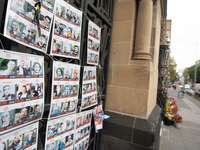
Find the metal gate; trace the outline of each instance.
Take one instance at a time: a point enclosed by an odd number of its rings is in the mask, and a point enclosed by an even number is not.
[[[83,11],[81,38],[81,43],[80,60],[73,59],[69,58],[63,58],[55,56],[53,57],[59,60],[65,62],[70,62],[74,64],[78,64],[82,66],[86,66],[87,56],[87,47],[88,23],[89,19],[102,28],[101,33],[101,40],[99,64],[97,68],[98,98],[98,102],[101,102],[104,110],[105,106],[106,95],[107,83],[108,71],[110,50],[113,19],[114,4],[114,0],[64,0],[76,8]],[[45,70],[45,104],[43,118],[39,123],[39,139],[40,143],[38,145],[38,150],[42,150],[44,146],[46,130],[47,118],[49,112],[50,106],[50,100],[51,96],[47,93],[51,93],[52,77],[52,66],[53,60],[47,55],[43,53],[28,47],[25,47],[11,40],[6,38],[2,35],[3,33],[7,4],[7,0],[1,0],[0,11],[0,18],[1,22],[0,27],[0,31],[2,34],[0,34],[2,44],[0,44],[0,48],[3,49],[19,52],[22,52],[30,54],[40,55],[44,56],[45,61],[44,63],[46,67]],[[93,119],[92,119],[89,150],[93,149],[101,149],[102,131],[96,134],[95,132]],[[79,84],[82,85],[83,67],[81,67],[80,82]],[[81,95],[79,92],[78,111],[81,104]],[[51,52],[50,51],[50,47],[48,47],[47,53]]]

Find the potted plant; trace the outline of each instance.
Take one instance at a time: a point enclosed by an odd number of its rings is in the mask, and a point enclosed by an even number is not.
[[[177,113],[175,118],[176,126],[177,128],[181,128],[181,124],[183,121],[182,116],[181,116],[178,114]]]

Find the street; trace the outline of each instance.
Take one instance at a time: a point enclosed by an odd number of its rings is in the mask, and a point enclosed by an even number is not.
[[[174,126],[167,126],[163,124],[162,135],[160,141],[160,150],[200,150],[200,101],[197,100],[193,98],[186,94],[185,94],[184,98],[178,98],[178,92],[172,88],[168,88],[168,96],[170,96],[174,97],[177,102],[178,108],[178,113],[183,117],[183,121],[181,125],[181,128],[179,129]]]

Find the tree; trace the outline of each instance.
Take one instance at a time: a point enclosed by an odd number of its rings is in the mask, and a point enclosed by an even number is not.
[[[177,65],[175,60],[174,57],[170,56],[169,57],[169,75],[171,82],[173,82],[178,81],[176,80],[180,77],[178,76],[176,75],[178,75],[176,71],[176,69]]]
[[[194,82],[195,67],[195,66],[196,65],[193,65],[187,68],[187,74],[188,74],[190,79]],[[200,83],[200,60],[198,60],[197,63],[196,77],[197,80],[196,83]]]

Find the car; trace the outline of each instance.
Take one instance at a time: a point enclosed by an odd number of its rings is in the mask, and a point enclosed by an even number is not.
[[[185,84],[185,88],[186,90],[189,89],[190,89],[190,88],[189,84]]]

